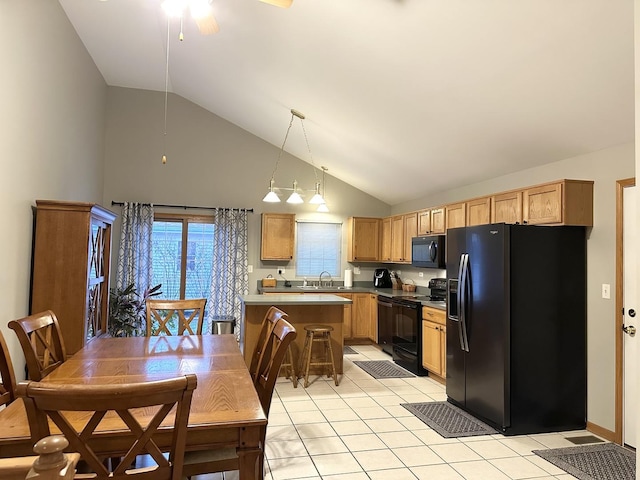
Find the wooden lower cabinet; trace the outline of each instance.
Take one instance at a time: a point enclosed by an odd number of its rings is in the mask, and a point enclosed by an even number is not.
[[[425,306],[423,309],[422,334],[422,364],[430,373],[442,378],[446,378],[446,334],[445,311]]]
[[[353,319],[353,309],[355,305],[355,301],[354,303],[348,305],[344,305],[343,331],[343,339],[352,338],[353,324],[352,317]],[[353,295],[351,294],[331,293],[336,295],[353,301]]]

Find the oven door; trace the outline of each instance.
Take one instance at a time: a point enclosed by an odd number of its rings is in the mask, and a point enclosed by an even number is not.
[[[379,295],[377,300],[378,310],[378,337],[377,342],[384,352],[392,356],[393,321],[394,321],[392,298],[390,298]]]
[[[410,371],[417,374],[423,374],[423,370],[421,366],[422,350],[421,343],[421,306],[419,303],[394,299],[393,310],[393,358],[395,362]]]

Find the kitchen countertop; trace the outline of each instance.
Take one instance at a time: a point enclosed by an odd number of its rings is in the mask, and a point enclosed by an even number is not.
[[[426,299],[427,294],[419,291],[413,292],[408,292],[400,290],[386,289],[379,289],[372,287],[355,286],[351,288],[346,288],[341,286],[329,287],[323,287],[318,289],[308,288],[302,288],[295,285],[291,287],[278,286],[274,287],[258,287],[259,294],[269,293],[268,299],[263,298],[265,303],[273,303],[280,302],[281,297],[291,297],[295,298],[302,297],[334,297],[337,295],[326,295],[330,294],[365,293],[370,293],[390,298],[392,297],[401,298],[414,299],[422,305],[440,309],[446,311],[446,303]],[[240,298],[253,297],[261,297],[261,295],[247,295]],[[274,297],[277,293],[288,294],[279,296],[275,300]],[[305,294],[303,295],[287,295],[292,293]],[[420,298],[425,297],[425,299]]]
[[[319,294],[289,295],[287,294],[266,296],[262,295],[240,295],[239,297],[242,302],[247,305],[331,305],[338,305],[351,304],[353,301],[336,295],[328,294]]]

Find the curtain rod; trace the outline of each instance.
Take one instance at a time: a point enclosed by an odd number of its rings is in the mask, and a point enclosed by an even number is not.
[[[155,207],[173,208],[190,209],[215,210],[244,210],[248,212],[253,213],[253,208],[250,209],[218,207],[191,206],[185,205],[160,204],[144,203],[141,205],[152,205]],[[125,202],[112,201],[111,204],[113,206],[123,206]]]

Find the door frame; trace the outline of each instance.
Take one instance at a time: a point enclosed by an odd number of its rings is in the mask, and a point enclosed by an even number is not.
[[[624,358],[623,339],[623,318],[622,309],[624,308],[623,287],[624,276],[623,261],[623,226],[624,188],[635,186],[636,182],[634,177],[616,181],[616,281],[615,304],[615,326],[616,330],[615,339],[615,423],[614,442],[622,446],[623,439],[623,362]]]

